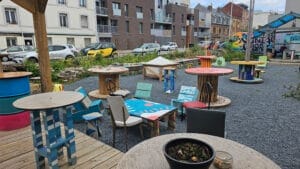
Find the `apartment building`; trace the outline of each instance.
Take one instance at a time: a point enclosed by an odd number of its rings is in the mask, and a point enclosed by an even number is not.
[[[72,44],[79,48],[83,47],[87,44],[96,41],[96,23],[95,2],[87,0],[48,0],[48,4],[45,12],[47,29],[48,44],[65,44],[67,43]],[[3,0],[0,3],[0,48],[5,48],[9,46],[18,45],[31,45],[35,46],[35,41],[33,23],[32,15],[24,9],[18,6],[9,0]]]
[[[200,4],[199,4],[194,8],[199,10],[199,23],[198,28],[199,28],[197,33],[198,41],[200,41],[209,40],[211,37],[211,33],[210,35],[211,29],[211,12],[207,7],[203,6]]]
[[[221,8],[214,9],[213,10],[211,6],[207,7],[212,11],[211,20],[211,39],[215,41],[224,41],[229,38],[230,17],[230,16],[222,12]]]
[[[244,4],[237,4],[230,2],[229,2],[222,8],[222,12],[231,17],[231,29],[230,27],[231,33],[230,31],[231,35],[232,35],[238,32],[246,32],[248,28],[248,17],[249,13],[248,10],[248,6]]]

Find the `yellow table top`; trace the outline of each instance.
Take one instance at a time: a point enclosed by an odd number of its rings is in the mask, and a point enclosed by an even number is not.
[[[253,65],[262,64],[265,62],[259,61],[232,61],[229,63],[233,64],[244,65]]]

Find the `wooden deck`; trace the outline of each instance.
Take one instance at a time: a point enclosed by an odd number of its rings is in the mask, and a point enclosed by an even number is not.
[[[116,168],[117,164],[123,155],[123,153],[116,149],[95,139],[88,136],[76,130],[75,131],[75,136],[77,161],[76,165],[72,166],[68,166],[66,159],[66,152],[64,148],[64,158],[59,160],[59,166],[62,168],[98,168],[105,169]],[[20,169],[35,168],[35,162],[33,148],[31,131],[30,127],[26,127],[26,128],[13,131],[5,132],[0,132],[0,168],[7,168]]]

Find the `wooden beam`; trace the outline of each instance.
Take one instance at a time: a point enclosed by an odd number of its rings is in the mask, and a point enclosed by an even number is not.
[[[36,12],[35,11],[35,5],[32,4],[36,3],[34,1],[36,0],[10,0],[20,6],[26,10],[32,13]]]
[[[48,92],[52,91],[52,86],[51,69],[49,57],[48,44],[47,39],[46,26],[45,13],[38,10],[36,10],[33,14],[33,18],[35,33],[36,42],[38,50],[39,61],[39,65],[41,80],[42,88],[42,92]],[[35,0],[35,4],[31,4],[35,6],[35,9],[38,9],[39,4],[39,0]]]

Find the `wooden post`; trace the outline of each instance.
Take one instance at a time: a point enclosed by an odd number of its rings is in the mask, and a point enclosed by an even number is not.
[[[3,71],[2,61],[0,60],[0,73],[2,73]],[[1,58],[0,58],[1,59]]]
[[[41,75],[42,92],[48,92],[52,91],[52,82],[49,55],[47,37],[46,29],[45,14],[39,11],[36,11],[33,15],[33,19],[35,32],[36,42],[38,50],[39,62],[40,75]]]

